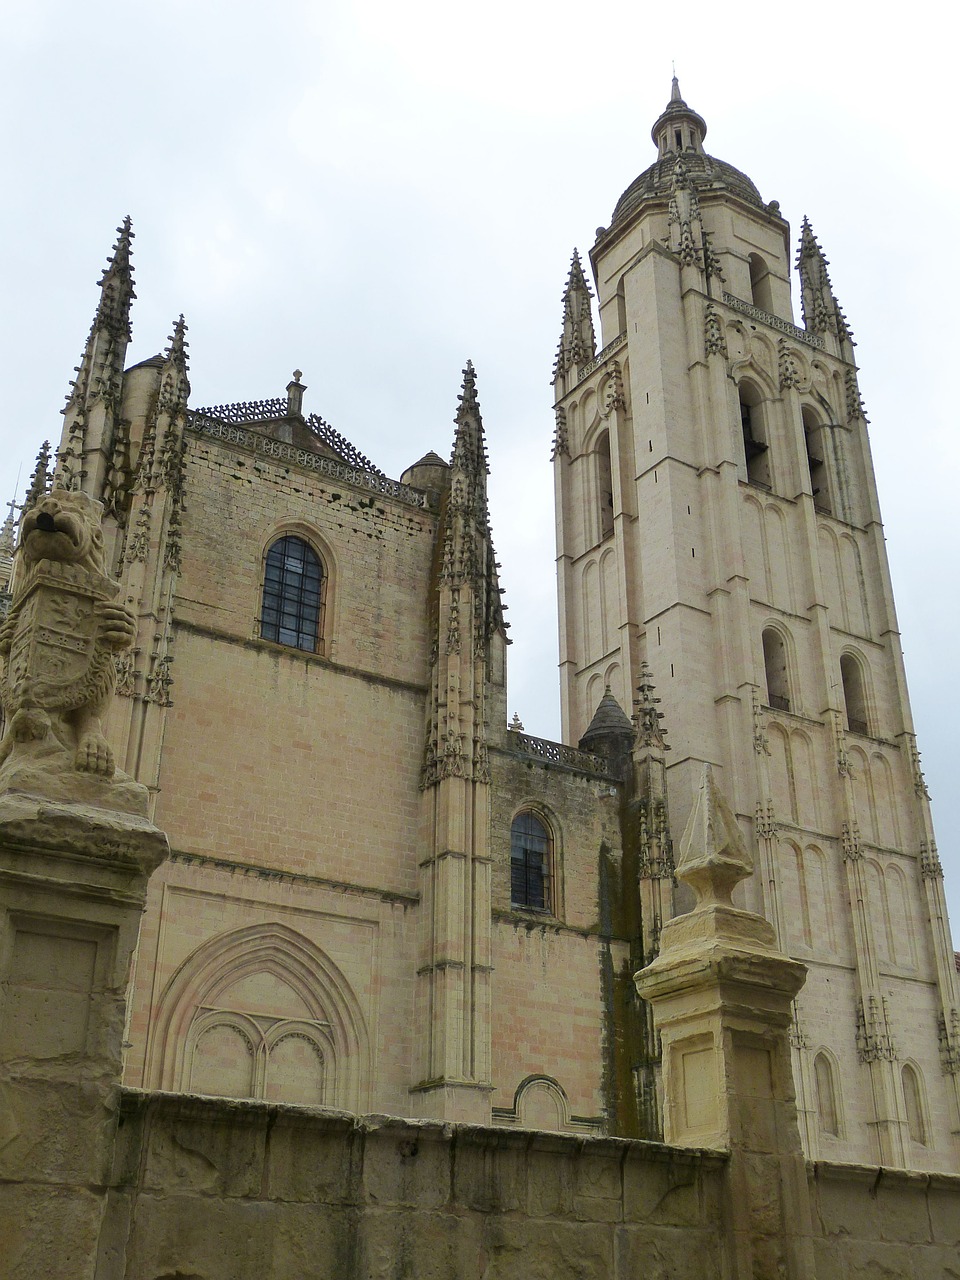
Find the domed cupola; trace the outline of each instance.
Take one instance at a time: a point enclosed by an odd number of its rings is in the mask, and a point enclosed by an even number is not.
[[[702,148],[707,129],[704,119],[689,107],[680,94],[678,79],[673,77],[671,96],[666,108],[654,124],[651,135],[659,153],[657,161],[630,184],[616,205],[609,230],[628,219],[648,199],[668,198],[672,190],[677,159],[682,156],[685,173],[700,194],[724,190],[757,207],[765,207],[760,194],[750,178],[730,164],[709,155]]]

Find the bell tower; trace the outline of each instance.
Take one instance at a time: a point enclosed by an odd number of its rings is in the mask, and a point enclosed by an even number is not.
[[[794,1081],[808,1155],[953,1170],[960,1160],[960,1001],[927,796],[913,730],[852,335],[831,285],[826,258],[805,219],[796,260],[803,324],[793,316],[791,236],[776,201],[764,202],[750,177],[704,151],[707,123],[683,101],[675,78],[670,100],[651,130],[657,158],[624,192],[590,253],[593,288],[575,255],[563,299],[563,328],[555,371],[555,468],[563,740],[577,743],[607,687],[627,706],[647,663],[672,735],[667,777],[673,826],[682,831],[704,765],[712,766],[754,854],[756,872],[745,887],[746,904],[768,917],[782,950],[807,964],[811,974],[794,1010]],[[598,302],[600,338],[594,340],[593,298]]]

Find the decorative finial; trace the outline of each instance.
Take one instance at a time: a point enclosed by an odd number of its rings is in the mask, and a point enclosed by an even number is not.
[[[296,368],[293,373],[292,380],[286,387],[287,397],[287,413],[289,417],[301,417],[303,397],[306,387],[301,381],[302,371]]]
[[[519,717],[518,713],[514,712],[511,722],[509,726],[510,730],[514,732],[524,732],[524,726]]]
[[[698,898],[695,912],[714,906],[732,906],[731,894],[737,884],[753,873],[753,863],[735,817],[715,781],[711,765],[704,764],[697,796],[681,841],[676,870],[677,878],[692,886]]]

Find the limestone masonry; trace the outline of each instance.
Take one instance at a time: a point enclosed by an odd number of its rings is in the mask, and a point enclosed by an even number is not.
[[[653,133],[658,158],[624,192],[584,264],[573,254],[554,377],[562,744],[507,723],[507,639],[487,504],[487,460],[475,370],[465,367],[449,461],[431,452],[393,481],[305,404],[299,370],[280,399],[191,406],[183,317],[163,354],[125,369],[133,291],[130,220],[119,229],[55,454],[43,447],[20,518],[0,527],[0,1251],[11,1278],[223,1280],[254,1278],[800,1277],[960,1276],[960,993],[930,812],[911,718],[853,341],[810,224],[804,219],[796,262],[803,327],[793,322],[790,227],[746,175],[703,151],[706,125],[674,85]]]

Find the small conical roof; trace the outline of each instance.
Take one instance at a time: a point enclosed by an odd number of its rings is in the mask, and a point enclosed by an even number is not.
[[[632,723],[612,693],[608,684],[593,717],[587,729],[580,739],[581,747],[597,739],[617,735],[633,737],[634,731]]]
[[[450,464],[436,453],[435,451],[431,450],[409,468],[425,466],[437,466],[448,467]]]

